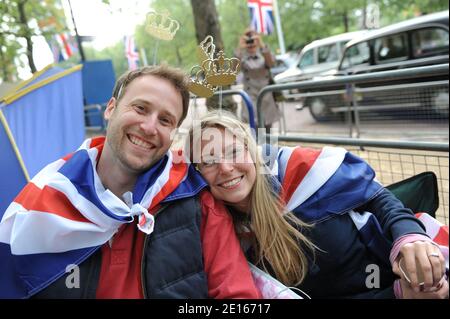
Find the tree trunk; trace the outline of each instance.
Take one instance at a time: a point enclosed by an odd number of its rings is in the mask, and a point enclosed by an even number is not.
[[[23,35],[21,35],[25,38],[26,42],[26,53],[30,69],[33,74],[37,71],[34,61],[33,56],[33,47],[30,30],[28,26],[28,22],[25,11],[25,5],[27,1],[28,0],[23,0],[25,1],[19,1],[17,5],[18,5],[19,17],[19,21],[22,26],[23,30]]]
[[[203,41],[206,36],[211,35],[214,39],[214,43],[216,47],[216,52],[224,49],[219,20],[214,0],[191,0],[191,4],[193,12],[197,43]],[[230,96],[225,96],[222,101],[222,108],[235,113],[237,106],[236,104]],[[206,104],[208,109],[217,109],[219,105],[219,98],[217,94],[212,97],[207,99]],[[225,86],[224,89],[228,89]]]
[[[363,3],[362,13],[363,17],[362,24],[362,29],[367,29],[367,0],[364,0]]]
[[[348,13],[346,9],[343,14],[343,20],[344,24],[345,32],[349,32],[349,22]]]
[[[180,52],[180,48],[176,45],[175,46],[175,50],[177,61],[177,65],[183,65],[183,60]]]
[[[192,9],[193,11],[196,34],[197,44],[204,40],[207,35],[211,35],[214,39],[217,51],[223,50],[223,43],[221,33],[220,25],[216,8],[214,0],[191,0]]]
[[[6,81],[8,80],[8,73],[6,59],[5,55],[3,51],[3,47],[4,47],[3,43],[1,43],[0,48],[0,62],[2,77],[3,80]],[[5,48],[6,50],[6,45]]]

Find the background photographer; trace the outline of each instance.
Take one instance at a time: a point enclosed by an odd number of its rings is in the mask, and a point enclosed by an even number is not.
[[[267,45],[263,43],[261,36],[251,29],[247,29],[243,35],[239,38],[239,47],[236,49],[235,56],[241,60],[241,69],[243,73],[243,80],[244,90],[248,93],[252,100],[255,110],[255,119],[257,122],[256,105],[257,95],[262,88],[268,85],[271,77],[270,68],[275,64],[275,59]],[[278,121],[280,117],[280,113],[277,107],[272,94],[266,94],[263,99],[261,111],[264,115],[265,123],[257,123],[258,127],[265,127],[268,132],[274,122]],[[248,122],[248,115],[247,108],[242,108],[242,119]]]

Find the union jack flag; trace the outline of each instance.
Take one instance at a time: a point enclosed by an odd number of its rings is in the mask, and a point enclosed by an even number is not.
[[[248,6],[250,14],[251,22],[251,26],[256,32],[264,34],[269,34],[273,33],[274,29],[272,0],[248,0]]]
[[[55,35],[49,42],[49,45],[52,51],[53,56],[56,63],[69,59],[77,50],[77,47],[72,38],[69,34],[65,33]]]
[[[0,298],[24,298],[33,295],[67,272],[67,266],[80,264],[111,238],[121,225],[138,220],[137,226],[139,230],[148,234],[152,232],[154,224],[153,214],[160,203],[195,195],[207,185],[191,165],[187,164],[182,154],[170,151],[158,162],[139,177],[133,192],[124,193],[123,201],[103,187],[95,169],[105,142],[103,137],[86,140],[77,151],[48,165],[29,182],[4,213],[0,212]]]
[[[358,230],[362,241],[372,253],[383,260],[388,257],[391,248],[382,231],[378,220],[372,212],[358,212],[351,209],[370,200],[382,189],[382,185],[376,181],[375,172],[366,162],[342,148],[328,147],[318,150],[299,147],[293,148],[284,147],[278,148],[269,145],[264,152],[265,161],[270,163],[271,173],[276,177],[280,190],[280,197],[286,205],[287,210],[292,212],[303,221],[314,223],[326,219],[331,213],[347,212]],[[433,241],[439,245],[448,265],[448,226],[443,225],[427,214],[417,214],[416,216],[426,226],[426,232]]]
[[[125,52],[128,62],[129,70],[134,70],[138,68],[139,56],[135,45],[134,36],[125,36]]]

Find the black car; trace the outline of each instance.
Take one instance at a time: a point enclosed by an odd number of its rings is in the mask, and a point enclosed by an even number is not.
[[[439,64],[446,64],[449,60],[449,39],[448,32],[449,10],[437,13],[421,16],[372,31],[347,43],[337,70],[335,76],[359,74]],[[448,107],[449,103],[448,92],[448,74],[410,80],[388,80],[381,84],[385,86],[396,85],[402,90],[401,96],[408,96],[407,90],[411,90],[410,99],[398,99],[399,91],[373,91],[367,90],[358,95],[358,107],[363,111],[381,111],[400,109],[422,109],[427,108],[427,113],[442,117],[448,117]],[[343,114],[347,108],[341,107],[349,102],[344,93],[338,97],[334,96],[313,96],[305,99],[305,105],[309,107],[312,116],[318,121],[326,120]],[[437,85],[432,88],[419,85],[415,88],[404,85],[410,83],[425,82],[434,80]],[[341,87],[333,87],[334,90],[345,89]]]

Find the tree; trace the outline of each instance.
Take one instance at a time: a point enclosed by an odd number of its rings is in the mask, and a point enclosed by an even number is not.
[[[196,39],[199,44],[206,36],[210,35],[214,38],[214,42],[216,46],[216,50],[220,51],[224,49],[220,27],[219,19],[216,8],[214,0],[191,0],[191,4],[194,17]]]
[[[60,2],[55,0],[36,1],[24,0],[3,0],[0,4],[0,24],[1,28],[0,35],[0,45],[2,46],[0,59],[7,59],[10,64],[14,65],[18,55],[25,54],[30,68],[31,72],[36,72],[36,68],[33,57],[33,36],[37,36],[41,35],[47,37],[54,35],[64,29],[64,14]],[[11,76],[9,69],[2,68],[2,77],[7,78]],[[47,21],[52,21],[52,23],[43,23]],[[14,52],[15,56],[11,56]]]
[[[191,0],[191,4],[194,17],[196,39],[198,44],[203,41],[206,36],[210,35],[213,37],[217,52],[224,49],[219,19],[214,0]],[[227,97],[222,100],[222,108],[228,110],[234,113],[237,107],[231,97]],[[216,108],[219,104],[217,95],[207,99],[206,104],[209,109]]]

